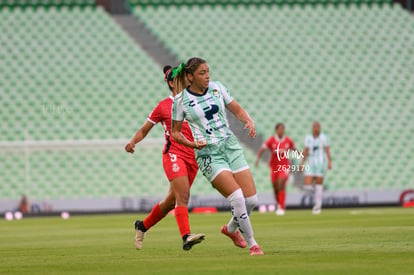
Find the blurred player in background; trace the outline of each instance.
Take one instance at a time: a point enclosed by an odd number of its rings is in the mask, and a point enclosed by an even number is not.
[[[275,135],[266,140],[258,152],[256,160],[256,168],[260,161],[261,156],[266,150],[270,150],[271,154],[269,165],[271,170],[271,180],[274,191],[275,198],[277,205],[276,215],[281,216],[285,214],[286,186],[287,181],[291,170],[290,168],[289,153],[290,150],[296,150],[293,142],[291,138],[285,135],[285,127],[283,123],[278,123],[275,127]]]
[[[184,68],[176,78],[176,87],[182,90],[174,99],[172,115],[173,121],[172,134],[174,139],[181,144],[198,149],[195,153],[200,170],[203,174],[212,184],[230,203],[232,210],[232,217],[227,225],[223,226],[221,232],[232,239],[235,246],[246,247],[244,240],[238,235],[237,228],[244,237],[250,249],[250,255],[262,255],[263,253],[260,247],[255,241],[249,215],[257,202],[255,184],[248,165],[244,157],[242,148],[230,128],[226,115],[226,109],[233,113],[237,118],[245,124],[244,129],[249,129],[249,136],[253,139],[256,135],[254,123],[247,113],[232,97],[226,88],[220,82],[210,82],[209,67],[205,60],[198,58],[192,58],[187,61]],[[190,140],[182,133],[184,118],[188,121],[196,141]],[[186,85],[187,79],[190,85]]]
[[[305,190],[310,190],[313,182],[315,182],[315,190],[314,194],[315,202],[312,212],[314,214],[320,214],[322,207],[323,183],[324,177],[326,172],[326,168],[330,169],[332,168],[331,161],[331,157],[328,140],[327,136],[321,133],[321,127],[319,122],[315,121],[312,125],[312,134],[307,136],[305,139],[305,145],[304,156],[302,160],[302,166],[306,163],[307,165],[305,171]]]
[[[137,220],[135,224],[136,235],[135,240],[135,245],[137,250],[142,249],[145,232],[165,217],[167,213],[175,208],[175,216],[183,242],[183,250],[190,250],[192,246],[200,242],[204,239],[204,234],[191,234],[189,223],[187,203],[188,204],[190,189],[198,171],[198,166],[195,160],[194,150],[175,142],[171,137],[171,110],[173,102],[173,97],[177,92],[174,86],[173,78],[177,75],[178,68],[174,68],[165,65],[164,69],[165,79],[173,95],[159,102],[159,103],[153,110],[142,127],[136,133],[129,143],[126,145],[125,150],[130,153],[134,153],[134,148],[136,144],[143,140],[155,124],[161,122],[164,129],[166,142],[163,152],[163,165],[165,173],[170,183],[170,188],[165,198],[154,207],[151,212],[143,221]],[[193,141],[191,130],[186,122],[183,124],[182,133],[188,140]]]
[[[29,203],[26,195],[23,195],[19,204],[19,208],[18,206],[19,211],[25,214],[29,212]]]

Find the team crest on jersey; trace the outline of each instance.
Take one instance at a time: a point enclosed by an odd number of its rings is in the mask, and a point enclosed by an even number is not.
[[[213,91],[212,91],[214,96],[219,97],[219,91],[217,89],[213,89]]]

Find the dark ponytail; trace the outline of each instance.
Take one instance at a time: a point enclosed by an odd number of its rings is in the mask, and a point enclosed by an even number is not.
[[[172,66],[168,65],[166,65],[163,67],[163,71],[165,75],[166,74],[168,70],[172,69]]]
[[[165,65],[163,68],[164,76],[164,80],[167,84],[170,90],[172,91],[172,87],[170,86],[169,81],[173,80],[171,79],[172,73],[172,66],[168,65]]]

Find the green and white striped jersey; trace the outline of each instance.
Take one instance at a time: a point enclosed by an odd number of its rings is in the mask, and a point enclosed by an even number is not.
[[[209,144],[215,144],[233,135],[226,116],[225,106],[234,100],[224,85],[217,81],[218,82],[210,82],[208,87],[202,95],[191,92],[188,88],[184,90],[175,96],[172,111],[172,119],[176,121],[182,121],[186,119],[190,126],[195,140],[199,141],[204,140]]]
[[[305,139],[305,147],[309,149],[308,163],[312,165],[321,164],[325,164],[327,160],[325,152],[326,147],[330,146],[329,145],[328,139],[326,135],[322,133],[320,133],[318,137],[315,138],[312,134],[307,136]]]

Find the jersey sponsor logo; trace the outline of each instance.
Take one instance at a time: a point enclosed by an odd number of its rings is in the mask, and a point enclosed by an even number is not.
[[[206,133],[210,135],[213,134],[213,131],[219,131],[221,129],[226,127],[226,125],[222,124],[224,125],[222,125],[218,127],[210,128],[206,129]]]
[[[188,106],[190,107],[194,107],[196,105],[194,101],[195,100],[191,100],[191,102],[190,100]]]
[[[313,146],[312,150],[313,148],[313,152],[317,151],[319,148],[319,146]]]
[[[212,120],[214,116],[214,114],[218,113],[219,109],[220,108],[216,105],[215,104],[208,106],[202,109],[205,111],[205,118],[208,120]]]

